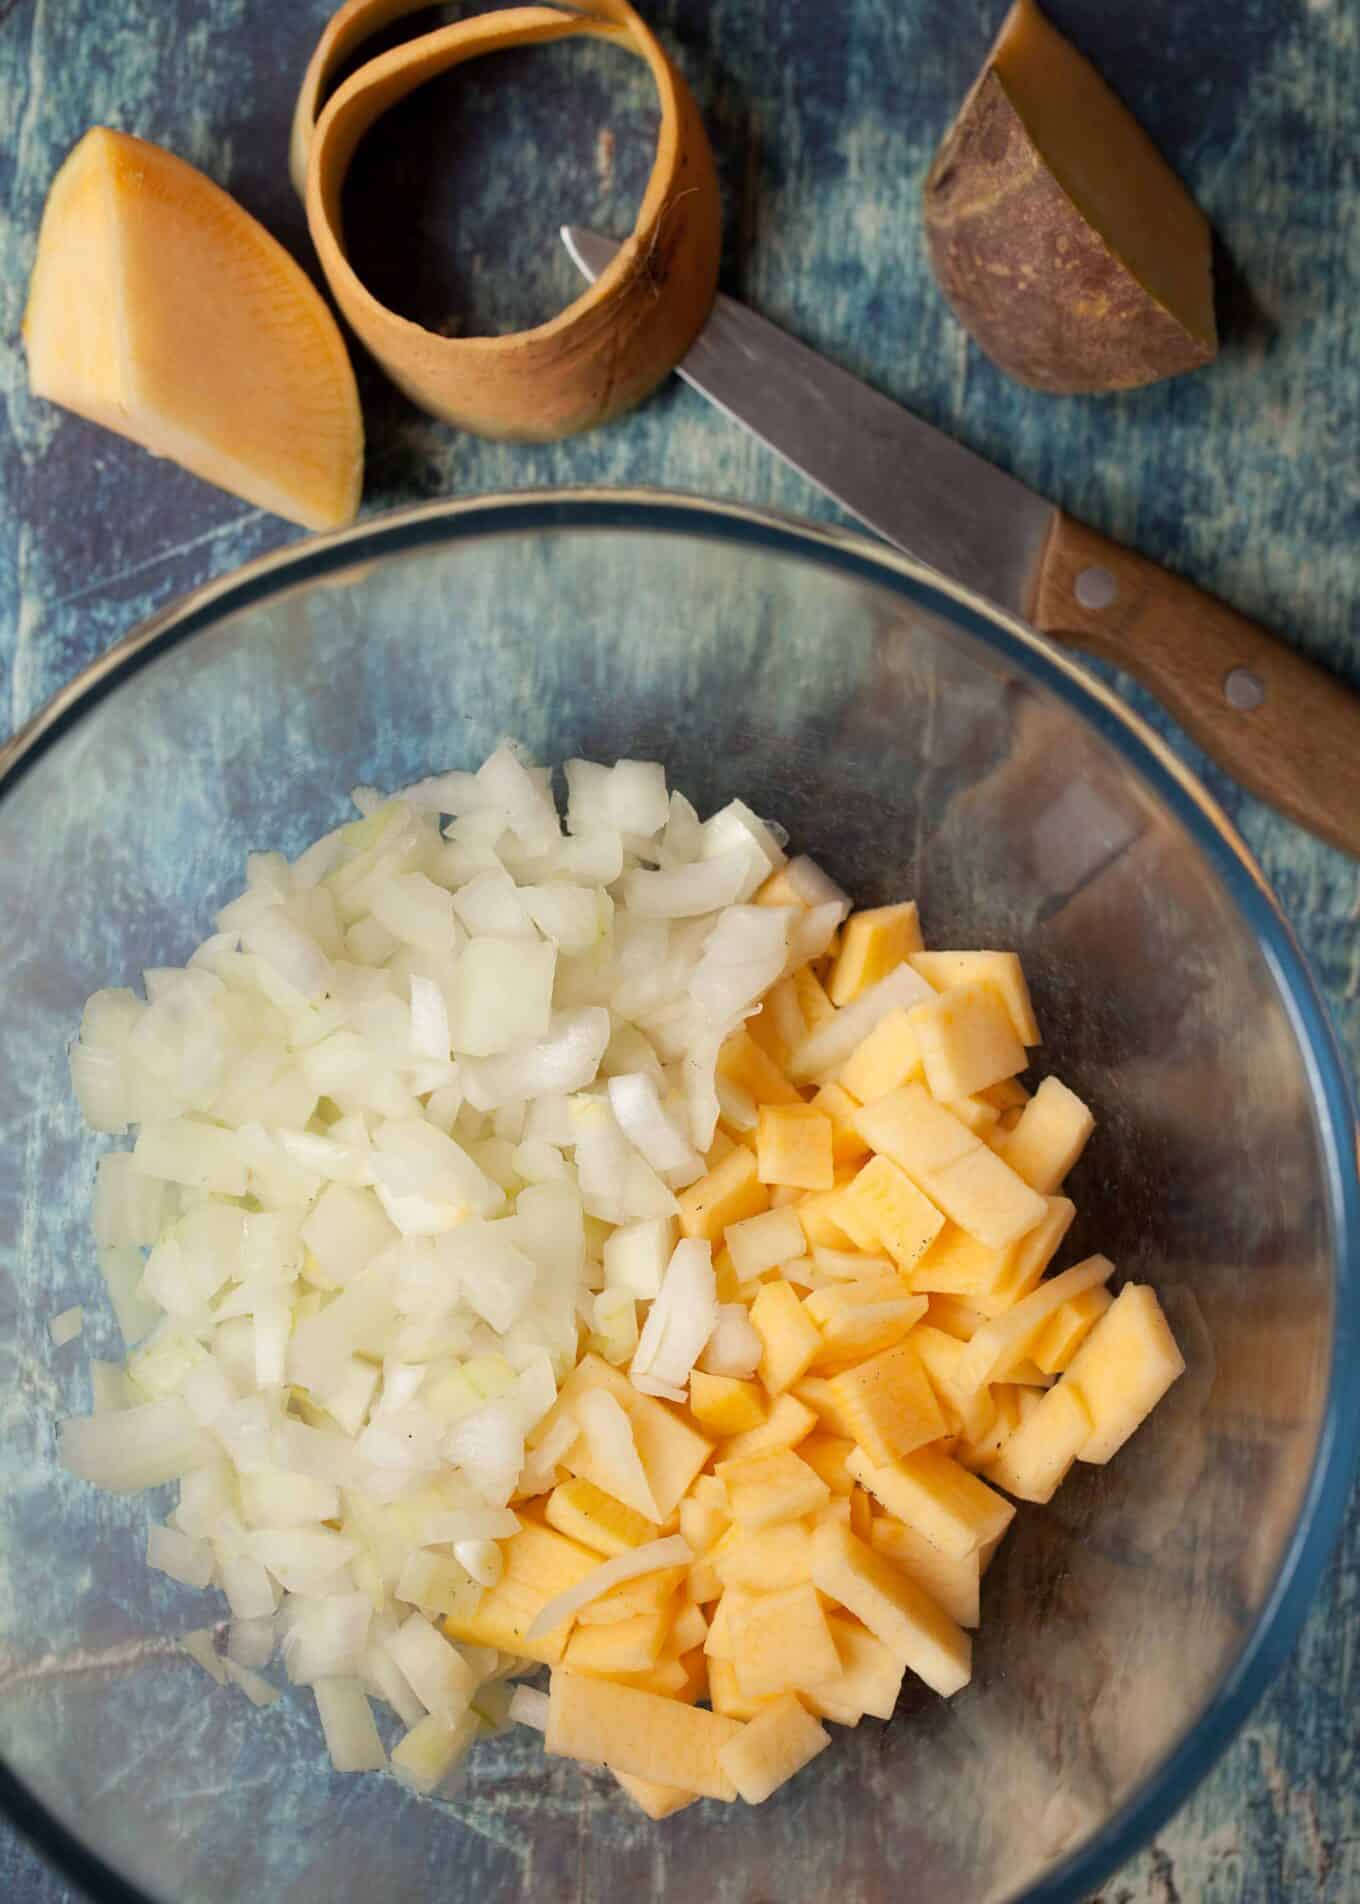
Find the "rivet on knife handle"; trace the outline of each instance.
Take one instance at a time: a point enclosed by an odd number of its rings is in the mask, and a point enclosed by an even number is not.
[[[1217,763],[1258,796],[1345,851],[1360,857],[1360,696],[1217,598],[1059,513],[1041,557],[1029,618],[1040,632],[1117,665],[1140,680]]]

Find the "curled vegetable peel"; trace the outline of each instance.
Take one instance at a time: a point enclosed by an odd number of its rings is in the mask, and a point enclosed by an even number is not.
[[[430,414],[484,436],[532,441],[554,440],[619,416],[646,396],[675,366],[703,326],[716,288],[720,243],[720,202],[712,152],[694,98],[659,43],[626,0],[590,0],[572,13],[534,4],[472,18],[422,36],[362,65],[317,113],[327,79],[345,56],[381,27],[417,9],[412,0],[349,0],[327,27],[309,65],[295,112],[292,140],[293,179],[304,193],[311,234],[332,292],[356,334],[402,390]],[[358,279],[345,250],[340,210],[344,181],[359,143],[380,115],[428,80],[482,54],[586,33],[619,44],[646,62],[656,85],[662,115],[655,159],[633,232],[595,284],[551,321],[509,336],[448,338],[386,308]]]

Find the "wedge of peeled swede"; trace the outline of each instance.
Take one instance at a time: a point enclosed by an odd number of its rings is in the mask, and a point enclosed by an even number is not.
[[[97,126],[82,138],[57,173],[44,212],[23,328],[31,389],[263,508],[315,529],[338,527],[356,514],[362,473],[363,430],[354,375],[341,334],[323,300],[293,258],[223,190],[186,162],[142,139]]]

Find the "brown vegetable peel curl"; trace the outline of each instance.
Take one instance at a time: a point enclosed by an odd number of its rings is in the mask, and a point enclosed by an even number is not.
[[[416,0],[351,0],[329,23],[308,67],[294,117],[291,163],[295,184],[302,180],[311,234],[333,295],[355,333],[404,393],[429,413],[480,435],[528,441],[552,441],[615,418],[640,401],[675,367],[703,326],[715,293],[720,249],[720,200],[712,153],[699,111],[684,80],[627,0],[587,0],[573,13],[535,4],[478,16],[429,33],[363,64],[336,92],[317,118],[317,104],[330,72],[374,31],[417,8]],[[341,217],[343,183],[360,140],[381,114],[431,78],[467,60],[509,47],[553,41],[585,32],[625,47],[647,63],[656,85],[662,115],[655,159],[633,232],[596,282],[558,316],[533,329],[507,336],[450,338],[430,331],[383,306],[359,280],[345,253]]]

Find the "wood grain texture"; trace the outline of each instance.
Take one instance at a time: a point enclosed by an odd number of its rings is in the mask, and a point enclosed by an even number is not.
[[[1058,515],[1043,554],[1028,618],[1041,632],[1135,675],[1203,749],[1244,787],[1340,849],[1360,857],[1360,700],[1329,671],[1306,659],[1225,603],[1065,515]]]
[[[1050,15],[1107,73],[1196,193],[1218,232],[1222,358],[1207,372],[1113,398],[1050,399],[1008,383],[969,344],[929,283],[918,210],[924,172],[1002,17],[1001,0],[660,0],[646,10],[694,85],[717,148],[728,210],[723,286],[1098,528],[1199,582],[1353,682],[1360,681],[1360,384],[1353,339],[1360,294],[1360,15],[1350,0],[1141,0],[1051,0]],[[0,727],[12,728],[127,627],[182,590],[295,533],[28,396],[17,333],[42,201],[58,161],[91,122],[111,123],[168,144],[232,191],[312,269],[302,212],[285,175],[291,97],[328,9],[324,1],[194,0],[21,0],[0,10],[0,393]],[[505,55],[444,114],[435,91],[366,156],[349,211],[376,288],[385,271],[422,319],[511,327],[546,316],[574,295],[575,279],[553,236],[562,219],[627,231],[652,149],[647,87],[622,56]],[[1353,1904],[1360,1895],[1360,1747],[1355,1726],[1360,1513],[1355,1513],[1293,1660],[1219,1767],[1152,1847],[1105,1887],[1102,1904]],[[483,443],[432,424],[361,363],[370,442],[367,508],[448,494],[571,482],[657,482],[831,517],[822,499],[676,384],[613,429],[541,449]],[[1256,803],[1205,761],[1129,676],[1112,673],[1123,693],[1206,778],[1254,849],[1310,955],[1353,1062],[1360,1060],[1360,868]],[[0,1895],[14,1904],[54,1904],[72,1894],[16,1841],[0,1833]],[[404,216],[365,232],[364,203],[396,178]],[[539,191],[521,191],[525,150],[537,156]]]

